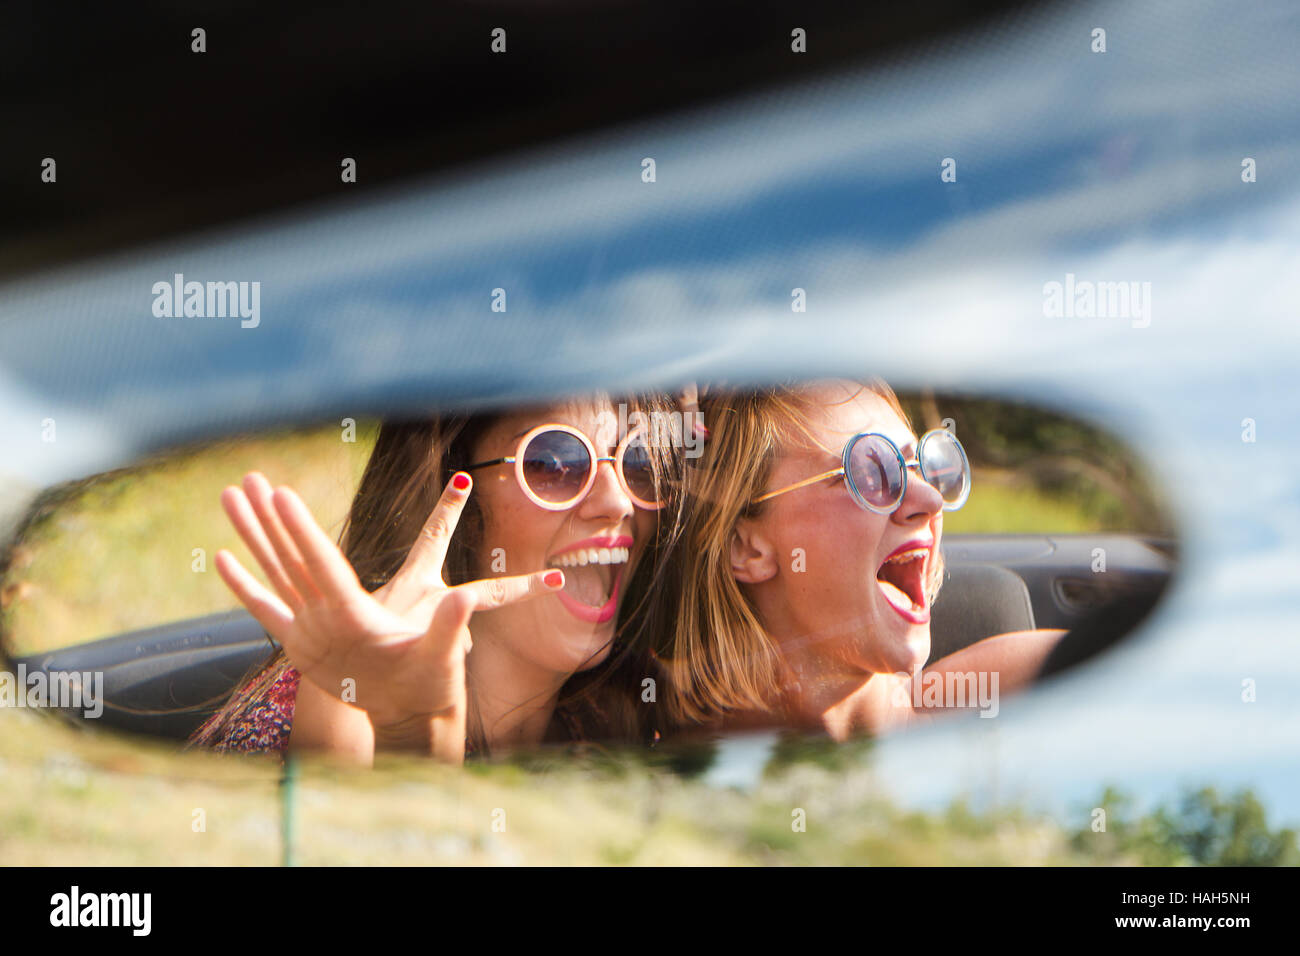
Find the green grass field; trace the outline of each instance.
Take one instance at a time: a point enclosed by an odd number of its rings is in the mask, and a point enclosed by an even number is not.
[[[1187,865],[1300,865],[1296,831],[1269,827],[1264,809],[1249,792],[1222,798],[1212,791],[1186,792],[1180,801],[1139,816],[1126,796],[1108,788],[1062,823],[1014,804],[988,805],[988,793],[968,793],[938,812],[910,811],[892,804],[871,765],[869,744],[836,748],[833,757],[821,745],[787,744],[750,792],[672,773],[661,764],[612,755],[598,759],[534,756],[525,763],[449,768],[426,760],[387,758],[374,770],[357,770],[314,759],[299,762],[291,800],[285,801],[279,768],[265,758],[193,752],[70,726],[31,711],[0,709],[0,865],[277,865],[283,860],[285,804],[292,818],[292,861],[299,865]],[[1092,804],[1107,809],[1108,830],[1093,832]]]
[[[229,548],[250,571],[260,572],[223,512],[218,498],[226,485],[239,484],[247,470],[261,470],[273,484],[290,484],[300,493],[327,532],[337,537],[375,438],[374,427],[357,428],[356,442],[343,442],[338,428],[266,436],[251,440],[221,442],[92,481],[73,499],[62,503],[23,540],[5,587],[7,623],[15,653],[23,654],[72,645],[122,632],[232,608],[238,605],[215,571],[214,558],[218,549]]]
[[[311,761],[301,764],[294,802],[295,862],[305,865],[558,864],[1063,864],[1087,862],[1058,825],[1012,808],[976,819],[960,805],[936,816],[901,811],[881,797],[868,765],[849,771],[799,763],[771,776],[752,795],[634,764],[589,767],[563,760],[542,771],[506,765],[463,771],[422,761],[392,759],[375,771],[359,771]],[[281,862],[281,798],[278,769],[264,759],[199,753],[175,754],[173,748],[74,729],[28,711],[0,708],[0,865],[273,865]],[[804,811],[806,830],[792,828],[796,809]]]
[[[983,469],[973,473],[972,493],[966,505],[958,511],[944,514],[944,534],[960,534],[1081,533],[1114,530],[1099,512],[1085,507],[1077,498],[1048,494],[1028,483],[1019,481],[1009,472]]]

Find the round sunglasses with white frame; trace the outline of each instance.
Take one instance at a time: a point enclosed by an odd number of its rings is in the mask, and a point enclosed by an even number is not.
[[[514,455],[466,465],[461,470],[468,471],[503,464],[512,464],[519,487],[532,502],[545,510],[561,511],[573,508],[584,498],[594,485],[599,464],[606,461],[613,465],[619,484],[635,505],[645,510],[660,510],[667,502],[656,500],[656,479],[640,426],[629,430],[620,442],[613,456],[598,456],[592,442],[584,433],[569,425],[549,423],[537,426],[521,436]],[[630,469],[628,463],[629,455],[635,456]]]

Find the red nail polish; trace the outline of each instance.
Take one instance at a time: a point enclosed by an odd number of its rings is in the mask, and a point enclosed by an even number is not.
[[[470,477],[464,473],[457,473],[453,478],[452,483],[454,488],[461,491],[468,489],[470,485]]]
[[[545,584],[552,589],[558,589],[562,587],[564,582],[564,578],[562,572],[558,570],[547,572],[543,579]]]

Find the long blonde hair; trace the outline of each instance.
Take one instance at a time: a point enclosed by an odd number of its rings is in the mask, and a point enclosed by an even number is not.
[[[777,455],[796,439],[813,440],[807,385],[793,384],[745,390],[713,391],[700,400],[700,409],[710,435],[703,455],[686,466],[687,509],[671,563],[680,600],[675,621],[658,630],[668,635],[659,648],[659,658],[671,676],[666,700],[672,720],[687,723],[708,722],[728,712],[770,711],[779,705],[785,672],[778,646],[768,634],[752,602],[733,575],[730,546],[740,519],[760,515],[766,503],[752,503],[766,488]],[[910,421],[890,386],[874,378],[862,383],[862,388],[880,396],[910,429]],[[944,575],[941,554],[935,557],[928,586],[932,601]]]

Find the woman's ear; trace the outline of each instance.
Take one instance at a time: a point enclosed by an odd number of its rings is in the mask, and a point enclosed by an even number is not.
[[[740,519],[731,538],[731,564],[734,577],[742,583],[755,584],[769,580],[776,576],[777,564],[774,547],[751,519]]]

